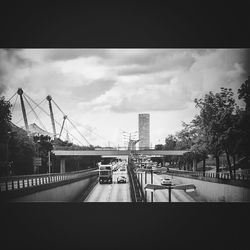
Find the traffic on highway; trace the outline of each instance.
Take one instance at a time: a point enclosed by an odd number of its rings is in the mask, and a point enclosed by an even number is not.
[[[106,161],[99,163],[99,173],[98,182],[91,191],[87,197],[83,202],[132,202],[130,190],[130,182],[128,174],[128,164],[126,160],[122,160],[114,162]],[[169,202],[169,193],[167,189],[158,190],[153,192],[149,191],[145,189],[146,184],[152,183],[156,185],[169,187],[167,186],[183,184],[180,180],[176,179],[172,176],[165,174],[158,174],[152,173],[152,175],[148,172],[140,172],[137,176],[139,183],[142,188],[147,202]],[[173,189],[171,193],[171,202],[196,202],[192,193],[189,193],[184,190],[175,190]]]
[[[107,173],[106,177],[104,177],[108,179],[111,178],[113,179],[110,181],[104,182],[104,178],[102,173],[100,174],[98,183],[96,185],[84,201],[85,202],[131,202],[130,186],[127,169],[127,162],[125,161],[120,161],[112,165],[111,163],[112,173],[112,177]]]

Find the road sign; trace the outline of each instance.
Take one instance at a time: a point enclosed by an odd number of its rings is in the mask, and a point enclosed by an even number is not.
[[[185,191],[186,192],[191,192],[195,191],[196,188],[194,184],[180,184],[182,185],[177,185],[173,188],[178,189],[180,189]]]
[[[187,184],[175,185],[167,186],[152,184],[147,184],[144,188],[144,189],[153,190],[153,191],[161,189],[176,189],[183,190],[187,192],[190,192],[195,190],[196,188],[194,184]]]
[[[146,190],[150,191],[153,196],[153,192],[160,189],[168,189],[169,195],[168,193],[169,198],[169,202],[171,202],[171,190],[174,189],[180,189],[185,191],[186,192],[194,191],[196,187],[195,186],[194,184],[187,184],[175,185],[165,186],[152,184],[148,184],[143,188]]]
[[[33,160],[33,165],[36,166],[42,166],[42,158],[40,157],[34,157]]]
[[[143,188],[149,191],[153,191],[161,189],[166,189],[171,188],[171,186],[167,187],[167,186],[158,185],[154,184],[148,184]]]

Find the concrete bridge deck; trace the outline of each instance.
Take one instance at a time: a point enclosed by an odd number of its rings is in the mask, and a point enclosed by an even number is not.
[[[153,150],[149,149],[147,150],[99,150],[53,150],[52,152],[57,156],[91,156],[89,155],[98,156],[106,156],[115,155],[113,156],[120,155],[129,155],[132,153],[134,153],[144,155],[156,155],[163,156],[170,155],[175,156],[173,155],[179,156],[177,155],[182,155],[185,153],[189,152],[190,151],[182,150],[171,151],[169,150]]]

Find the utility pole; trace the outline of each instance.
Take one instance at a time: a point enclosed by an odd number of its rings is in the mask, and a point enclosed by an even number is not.
[[[29,131],[27,117],[25,107],[23,99],[23,92],[22,88],[18,88],[17,94],[20,96],[20,99],[22,111],[24,122],[26,131],[29,135]]]
[[[54,138],[56,138],[56,131],[54,118],[51,102],[52,98],[49,94],[46,99],[48,100],[49,104],[50,114],[52,126],[54,135]]]

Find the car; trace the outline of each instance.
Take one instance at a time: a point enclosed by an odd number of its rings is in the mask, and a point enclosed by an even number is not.
[[[117,179],[117,183],[126,183],[126,181],[127,181],[125,176],[119,176]]]
[[[161,181],[161,185],[163,185],[170,186],[172,183],[171,179],[167,178],[162,178]]]

